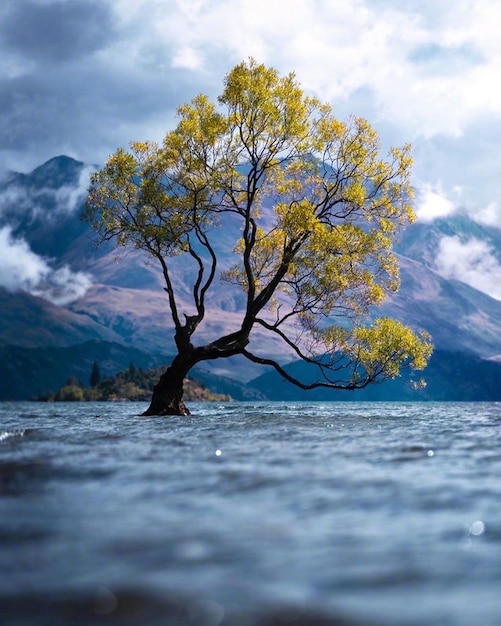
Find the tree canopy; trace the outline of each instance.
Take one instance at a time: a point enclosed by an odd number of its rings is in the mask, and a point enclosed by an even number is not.
[[[391,149],[382,157],[379,135],[364,118],[354,117],[342,122],[335,117],[331,106],[305,94],[294,74],[283,75],[251,59],[234,67],[225,78],[222,93],[215,103],[203,94],[178,108],[178,125],[167,133],[161,145],[151,142],[132,142],[128,150],[118,149],[92,178],[86,216],[103,240],[114,240],[117,245],[142,249],[161,266],[173,325],[178,354],[157,385],[147,414],[174,414],[186,412],[182,399],[182,380],[194,363],[241,354],[255,363],[272,366],[288,380],[304,388],[326,387],[354,389],[395,377],[404,366],[423,370],[432,351],[430,337],[389,318],[374,318],[373,309],[399,286],[398,262],[391,248],[399,230],[413,221],[410,145]],[[205,318],[209,293],[232,283],[243,291],[244,301],[239,328],[196,346],[196,330]],[[318,377],[313,383],[295,379],[262,346],[257,350],[251,345],[252,333],[258,328],[281,341],[286,351],[318,368]],[[171,269],[173,258],[181,256],[194,268],[190,310],[180,310],[179,288]],[[231,246],[235,263],[221,271],[218,265],[222,234],[236,233]]]

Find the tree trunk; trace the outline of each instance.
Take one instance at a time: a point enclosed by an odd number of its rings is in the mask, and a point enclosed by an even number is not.
[[[188,333],[188,323],[192,322],[192,318],[187,318],[187,325],[176,332],[176,342],[179,352],[153,389],[152,399],[149,408],[141,415],[146,416],[160,416],[189,415],[190,413],[183,401],[183,387],[185,378],[192,367],[201,361],[219,358],[225,358],[239,354],[248,343],[249,329],[234,332],[210,344],[194,348],[190,341],[191,333],[196,326],[190,327]]]
[[[183,388],[185,376],[194,363],[188,365],[184,360],[178,356],[162,375],[153,390],[153,394],[149,408],[141,415],[146,416],[160,416],[189,415],[190,413],[183,401]]]

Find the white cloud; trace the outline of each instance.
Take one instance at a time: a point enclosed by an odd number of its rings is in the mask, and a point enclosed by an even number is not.
[[[425,184],[419,191],[415,209],[419,221],[424,222],[429,222],[435,219],[448,216],[454,213],[456,209],[456,204],[446,196],[440,188],[434,189],[430,184]]]
[[[489,295],[497,300],[501,300],[501,266],[498,261],[493,250],[484,242],[474,238],[464,242],[458,236],[443,237],[440,242],[436,259],[436,271],[445,278],[459,280]]]
[[[0,284],[7,289],[12,290],[39,283],[50,271],[46,262],[40,257],[32,252],[27,242],[21,239],[13,239],[10,227],[4,227],[0,229]]]
[[[501,228],[501,205],[495,201],[490,202],[485,205],[474,203],[474,190],[470,189],[466,190],[457,185],[445,192],[442,183],[437,184],[423,183],[417,191],[414,208],[419,222],[428,223],[436,219],[449,217],[457,213],[466,215],[475,222],[491,227]],[[476,194],[478,201],[482,200],[480,189]]]
[[[12,291],[23,290],[46,299],[58,305],[66,305],[83,295],[91,285],[91,280],[88,274],[81,272],[73,272],[69,267],[55,268],[51,267],[50,261],[41,257],[33,252],[25,240],[13,237],[10,227],[6,226],[0,228],[0,286]]]
[[[91,166],[86,166],[81,169],[77,183],[72,185],[68,185],[52,190],[40,190],[41,195],[46,194],[53,195],[55,203],[55,211],[70,214],[76,212],[81,206],[87,197],[91,174],[95,171],[95,167]]]
[[[488,226],[494,226],[501,229],[501,210],[500,205],[496,202],[491,202],[486,206],[479,209],[475,214],[474,219],[479,222]],[[501,282],[501,276],[500,279]]]
[[[191,70],[196,70],[201,68],[203,64],[203,61],[201,57],[193,48],[189,47],[183,47],[177,52],[172,61],[172,66],[175,68],[181,68]]]
[[[379,2],[356,0],[334,3],[329,0],[297,0],[284,8],[282,3],[265,0],[222,0],[218,2],[199,0],[162,0],[131,3],[117,0],[124,29],[129,35],[135,29],[128,55],[141,56],[141,50],[155,48],[162,51],[173,67],[186,67],[219,74],[250,55],[283,71],[295,70],[304,86],[327,100],[345,100],[358,90],[369,89],[380,117],[404,126],[412,136],[424,135],[430,137],[438,133],[460,136],[467,125],[480,116],[501,114],[501,92],[496,88],[501,62],[497,25],[501,19],[501,7],[497,1],[441,3],[440,10],[425,4],[406,10],[405,3]]]
[[[39,55],[25,54],[34,48],[22,27],[10,38],[18,55],[0,43],[0,51],[6,59],[0,101],[2,160],[11,168],[31,157],[25,170],[62,151],[89,161],[103,161],[110,152],[134,139],[160,140],[175,121],[175,108],[202,91],[213,97],[220,92],[224,75],[233,65],[251,56],[284,72],[295,71],[304,88],[331,103],[341,118],[351,113],[365,116],[385,134],[384,144],[411,142],[421,146],[422,158],[416,158],[415,174],[432,186],[441,179],[447,192],[459,183],[466,189],[464,199],[483,207],[497,200],[498,177],[497,156],[501,126],[501,91],[497,87],[501,66],[498,26],[501,20],[500,0],[438,2],[434,0],[296,0],[287,4],[273,0],[108,0],[105,4],[114,13],[112,30],[96,44],[94,12],[86,11],[86,49],[63,62],[48,55],[42,68]]]
[[[40,282],[32,287],[31,293],[51,301],[55,304],[62,306],[69,304],[80,298],[85,294],[92,284],[90,274],[83,272],[73,272],[67,265],[57,269],[50,269]]]

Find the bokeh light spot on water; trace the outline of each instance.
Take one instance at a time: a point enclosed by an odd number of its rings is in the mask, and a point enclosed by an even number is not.
[[[210,546],[208,546],[206,542],[195,540],[188,540],[178,545],[176,551],[180,559],[187,561],[202,561],[209,558],[211,554]]]
[[[433,457],[435,453],[434,452],[433,450],[429,449],[427,452],[427,456],[429,457]]]
[[[222,455],[222,451],[219,449],[218,448],[215,452],[215,455],[218,456],[218,457]]]
[[[106,615],[110,614],[114,612],[118,605],[118,601],[114,593],[109,589],[105,587],[100,587],[96,595],[95,604],[95,613],[99,615]]]
[[[480,520],[477,520],[470,525],[470,530],[469,528],[470,535],[477,536],[484,534],[486,528],[484,522]]]
[[[209,626],[219,626],[222,624],[225,614],[225,610],[223,606],[215,601],[210,600],[199,604],[195,603],[190,609],[190,617],[194,624],[203,624]]]

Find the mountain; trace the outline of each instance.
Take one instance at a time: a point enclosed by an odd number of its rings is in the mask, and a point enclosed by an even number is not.
[[[8,225],[11,229],[13,237],[25,239],[34,253],[43,257],[60,259],[70,252],[75,241],[85,233],[85,244],[89,245],[89,227],[77,218],[85,197],[89,174],[96,168],[87,165],[65,156],[59,156],[38,167],[29,174],[12,174],[0,187],[0,226]]]
[[[456,352],[468,352],[486,358],[493,358],[501,355],[501,302],[474,288],[460,281],[452,279],[447,280],[417,261],[400,254],[401,287],[398,292],[390,297],[381,309],[382,313],[399,319],[413,327],[427,330],[432,336],[436,348]]]
[[[76,359],[64,359],[67,377],[83,373],[77,364],[80,353],[85,362],[82,367],[95,360],[82,345],[121,345],[125,350],[123,361],[127,367],[131,359],[125,353],[134,349],[148,356],[142,366],[149,367],[165,361],[174,349],[169,311],[160,273],[139,251],[118,252],[109,244],[97,247],[94,233],[80,218],[90,174],[95,168],[64,156],[54,158],[27,174],[12,174],[0,184],[0,236],[6,245],[0,252],[0,344],[9,360],[17,350],[17,368],[34,371],[37,349],[72,349]],[[443,380],[439,363],[446,363],[449,355],[458,364],[457,373],[448,372],[457,388],[467,385],[464,373],[477,380],[484,365],[494,373],[496,360],[501,360],[501,303],[462,279],[457,266],[447,268],[447,241],[461,247],[476,242],[501,262],[501,230],[478,224],[464,214],[425,223],[416,223],[406,230],[396,248],[400,262],[402,283],[399,292],[387,300],[379,314],[395,317],[417,329],[425,329],[431,333],[439,355],[427,373],[429,397],[440,397],[440,389],[431,382]],[[209,300],[207,318],[196,333],[202,342],[237,327],[245,296],[234,287],[222,283]],[[282,383],[274,382],[271,391],[258,377],[263,371],[242,358],[204,364],[206,377],[233,379],[238,389],[233,396],[244,397],[239,383],[255,379],[259,392],[249,389],[249,397],[277,397],[275,389],[283,389]],[[228,223],[219,233],[220,268],[228,267],[231,262],[232,223]],[[174,259],[171,270],[184,286],[182,311],[190,312],[190,281],[186,279],[187,268],[182,259]],[[259,332],[254,341],[284,363],[293,359],[277,341]],[[39,353],[40,367],[50,368],[49,361]],[[0,364],[0,378],[5,371],[5,362]],[[35,393],[44,393],[38,381]]]
[[[57,391],[72,377],[79,380],[84,384],[88,384],[94,361],[98,363],[102,375],[110,375],[127,368],[132,363],[141,369],[165,364],[165,360],[160,357],[117,343],[95,340],[82,343],[69,346],[57,346],[25,347],[17,345],[0,345],[0,400],[22,400],[33,399]]]
[[[64,307],[55,305],[41,297],[32,295],[23,291],[14,293],[0,287],[0,344],[10,344],[24,347],[67,346],[95,339],[114,342],[123,342],[123,337],[110,328],[94,320],[89,316],[82,316]]]
[[[287,382],[274,371],[268,370],[258,377],[250,381],[249,385],[271,400],[302,401],[480,401],[501,401],[501,362],[487,360],[468,353],[436,350],[432,356],[428,366],[421,376],[411,376],[409,372],[405,372],[397,379],[352,392],[319,388],[311,391],[305,391]],[[308,366],[303,361],[295,361],[284,368],[294,375],[304,380],[311,378],[313,374]],[[427,384],[422,388],[415,384],[423,376]]]

